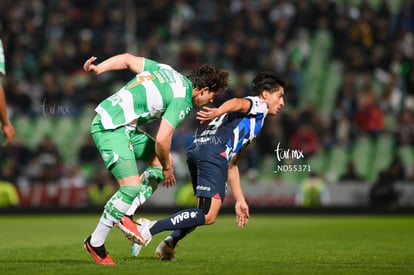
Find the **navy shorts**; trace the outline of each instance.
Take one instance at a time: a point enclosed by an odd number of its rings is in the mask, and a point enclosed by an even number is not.
[[[228,165],[225,154],[225,146],[220,144],[219,145],[203,144],[192,144],[187,151],[187,161],[192,181],[195,196],[200,197],[213,198],[219,196],[222,201],[223,201],[225,197],[226,185],[228,173]]]

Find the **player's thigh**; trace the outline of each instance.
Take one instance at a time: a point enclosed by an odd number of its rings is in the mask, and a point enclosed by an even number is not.
[[[187,162],[190,172],[196,197],[202,197],[211,198],[215,197],[224,200],[225,196],[226,183],[228,174],[227,171],[228,167],[226,159],[222,157],[219,153],[211,150],[195,149],[195,150],[187,154]]]
[[[139,129],[137,129],[131,136],[132,147],[134,152],[135,158],[144,162],[147,163],[153,159],[155,155],[155,140],[150,135]]]
[[[130,138],[124,127],[121,127],[116,129],[110,130],[105,130],[97,132],[92,133],[92,136],[97,146],[97,148],[100,153],[105,165],[114,175],[117,179],[122,178],[128,176],[134,176],[139,174],[137,169],[135,156],[132,148]],[[113,171],[112,171],[114,167],[118,168],[115,170],[119,172],[116,176]],[[121,171],[120,167],[125,167],[125,171]],[[117,175],[120,173],[121,175]]]
[[[220,198],[214,197],[211,200],[211,206],[209,211],[207,214],[207,220],[210,220],[210,223],[214,223],[220,211],[222,205],[222,201]]]
[[[202,208],[205,214],[205,224],[213,224],[216,220],[216,219],[219,214],[222,205],[222,201],[220,197],[216,196],[209,198],[198,197],[198,208]],[[208,209],[206,214],[206,211],[205,206],[199,205],[203,203],[205,204],[208,199]]]

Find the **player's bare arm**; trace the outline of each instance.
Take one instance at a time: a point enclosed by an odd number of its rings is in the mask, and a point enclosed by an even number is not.
[[[236,218],[236,222],[239,227],[243,228],[248,223],[249,217],[249,208],[244,196],[241,185],[240,180],[240,176],[238,166],[236,162],[230,162],[228,168],[228,182],[231,188],[234,197],[236,201],[235,206]]]
[[[100,74],[108,71],[115,70],[121,70],[128,69],[137,74],[143,71],[144,62],[144,58],[127,53],[116,55],[105,60],[97,65],[93,64],[98,58],[94,56],[91,57],[85,62],[83,67],[85,71],[92,72],[96,74]]]
[[[205,106],[203,107],[201,111],[197,112],[197,117],[196,117],[201,123],[212,120],[213,119],[225,113],[232,112],[242,112],[247,113],[250,109],[251,105],[251,101],[245,98],[235,98],[228,100],[221,105],[217,108],[213,108]]]
[[[170,156],[171,144],[172,136],[173,138],[174,129],[166,119],[162,119],[160,123],[159,129],[156,136],[155,151],[159,161],[163,167],[164,185],[168,187],[176,183],[176,180],[173,172],[173,168],[171,164]]]
[[[4,91],[1,84],[0,85],[0,117],[1,129],[3,133],[6,138],[6,142],[5,145],[7,145],[11,143],[14,137],[15,132],[14,128],[9,119],[7,114],[6,99],[4,93]]]

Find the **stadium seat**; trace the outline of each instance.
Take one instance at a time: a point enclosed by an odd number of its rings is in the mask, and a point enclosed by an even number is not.
[[[301,181],[303,177],[304,176],[300,176],[298,173],[290,172],[282,172],[280,178],[281,182],[288,184],[296,184],[298,185]]]
[[[351,159],[355,165],[357,173],[364,179],[368,179],[372,168],[373,145],[373,141],[369,136],[365,135],[361,135],[356,138],[352,151]]]
[[[270,182],[276,176],[277,176],[274,172],[275,168],[277,164],[277,159],[273,156],[267,156],[262,159],[258,169],[258,174],[261,180],[263,180],[266,182]]]
[[[340,145],[336,145],[328,151],[327,155],[327,159],[326,172],[325,174],[328,181],[333,182],[337,182],[342,174],[345,172],[346,166],[350,157],[350,154],[348,154],[348,149],[344,146]]]
[[[414,162],[414,150],[412,146],[408,145],[403,145],[399,147],[397,152],[400,156],[401,157],[407,171],[409,171],[413,168]]]
[[[73,141],[78,134],[78,120],[74,118],[70,117],[63,117],[57,119],[55,127],[56,132],[59,133],[54,140],[60,151],[64,159],[70,161],[68,162],[73,163],[73,155],[76,150],[75,145]]]
[[[46,135],[53,135],[51,136],[56,137],[58,136],[56,131],[55,130],[55,118],[54,118],[50,116],[43,117],[45,116],[38,116],[34,121],[32,134],[30,139],[26,140],[30,148],[31,147],[32,148],[39,144],[43,139]]]
[[[387,1],[387,2],[390,6],[391,9],[394,13],[399,11],[401,7],[402,3],[406,0],[394,0],[390,1]],[[342,4],[346,3],[351,6],[358,6],[366,0],[338,0],[336,1]],[[367,1],[375,10],[378,9],[378,8],[383,1],[384,0],[369,0],[371,1]]]
[[[331,33],[327,30],[317,30],[314,35],[313,37],[312,44],[312,48],[316,50],[321,54],[323,54],[326,60],[330,52],[332,45],[332,37]]]
[[[394,155],[394,141],[392,135],[387,133],[385,133],[380,135],[377,139],[373,149],[372,156],[372,168],[368,176],[368,180],[372,182],[372,181],[376,180],[379,172],[387,168],[390,164]]]
[[[329,62],[327,71],[322,89],[322,100],[319,100],[320,104],[320,108],[322,113],[322,117],[325,119],[331,119],[333,111],[335,106],[335,102],[342,83],[342,73],[341,66],[338,62],[332,61]]]
[[[78,129],[81,133],[82,134],[89,133],[90,131],[90,126],[93,119],[95,115],[94,106],[86,106],[82,108],[79,118],[79,122]]]
[[[397,116],[394,114],[390,113],[386,113],[384,117],[384,126],[387,131],[391,132],[395,131],[397,123]]]
[[[18,138],[24,141],[27,141],[31,139],[32,135],[33,127],[34,124],[33,119],[32,120],[29,116],[25,116],[21,115],[12,119],[13,126],[14,124],[16,138]]]
[[[321,149],[319,150],[307,160],[305,160],[305,164],[309,164],[311,169],[311,171],[318,173],[324,174],[326,171],[326,166],[327,164],[326,159],[327,161],[326,153],[326,149]]]
[[[319,104],[323,104],[320,99],[324,91],[324,87],[326,80],[326,68],[328,60],[332,45],[332,39],[331,34],[327,31],[322,30],[318,30],[310,39],[310,43],[312,51],[309,57],[308,63],[305,69],[304,83],[304,87],[306,87],[306,92],[301,94],[299,101],[300,106],[303,107],[310,103],[316,106],[320,107]]]

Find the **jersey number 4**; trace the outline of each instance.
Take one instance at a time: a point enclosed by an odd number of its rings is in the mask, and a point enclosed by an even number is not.
[[[136,80],[132,82],[127,85],[127,89],[130,89],[134,87],[139,85],[145,81],[151,81],[156,77],[152,75],[136,75],[138,76],[134,79]]]

